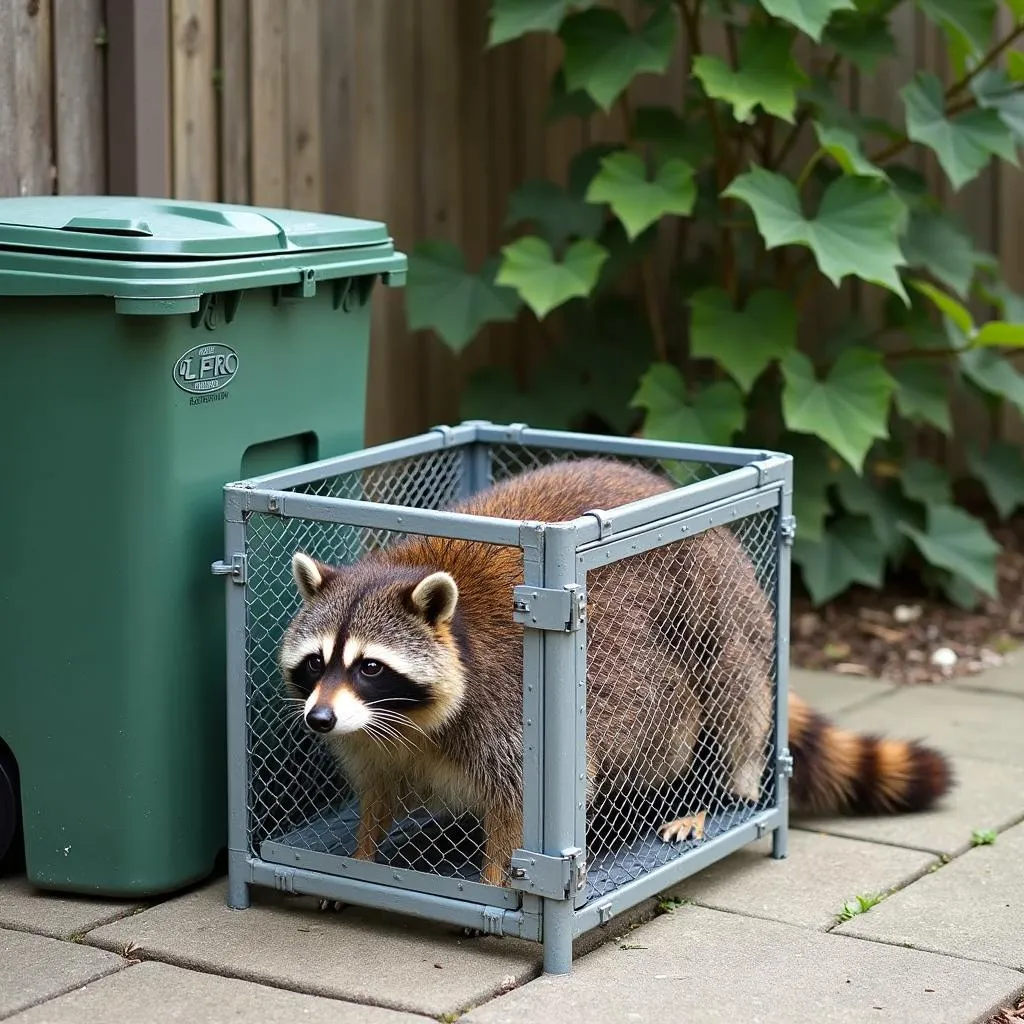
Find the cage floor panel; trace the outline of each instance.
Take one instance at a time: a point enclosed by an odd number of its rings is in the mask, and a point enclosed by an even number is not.
[[[477,822],[470,817],[437,816],[424,811],[397,821],[378,851],[377,863],[465,881],[477,881],[479,877],[483,833]],[[592,855],[587,870],[586,900],[604,896],[699,847],[702,843],[696,839],[667,845],[653,835],[624,846]],[[352,802],[296,829],[273,837],[273,844],[278,847],[338,856],[352,856],[359,817],[358,804]],[[741,827],[759,812],[758,807],[738,805],[707,816],[705,823],[705,841]]]

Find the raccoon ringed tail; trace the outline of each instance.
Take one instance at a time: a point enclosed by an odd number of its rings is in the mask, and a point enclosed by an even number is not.
[[[943,755],[914,741],[861,734],[839,728],[795,694],[790,692],[788,703],[789,723],[789,747],[793,762],[790,797],[794,811],[817,815],[834,814],[894,814],[929,809],[952,785],[952,767]]]

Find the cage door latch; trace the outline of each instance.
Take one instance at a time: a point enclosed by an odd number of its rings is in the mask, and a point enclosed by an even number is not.
[[[789,515],[782,518],[780,528],[781,537],[786,545],[792,545],[796,537],[797,525],[797,521],[795,515]]]
[[[246,555],[239,553],[232,555],[230,561],[219,560],[211,564],[211,573],[215,575],[227,575],[232,577],[232,582],[243,585],[246,581]]]
[[[586,866],[582,849],[574,847],[563,851],[561,856],[543,855],[520,849],[515,851],[511,859],[511,888],[553,899],[564,900],[583,890],[586,883]]]
[[[579,630],[585,622],[586,608],[586,590],[576,583],[560,589],[535,587],[521,585],[514,588],[513,609],[514,622],[533,628],[561,632],[573,632]]]
[[[784,748],[779,753],[776,760],[777,773],[781,776],[787,778],[792,778],[794,766],[793,758],[788,748]]]

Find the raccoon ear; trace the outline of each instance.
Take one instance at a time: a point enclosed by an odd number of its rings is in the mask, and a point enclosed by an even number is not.
[[[305,602],[311,602],[319,593],[330,574],[329,567],[317,561],[301,551],[297,551],[293,554],[292,563],[292,574],[300,594]]]
[[[446,572],[438,571],[426,577],[412,591],[411,600],[416,611],[432,625],[449,621],[454,614],[458,599],[458,587],[453,577]]]

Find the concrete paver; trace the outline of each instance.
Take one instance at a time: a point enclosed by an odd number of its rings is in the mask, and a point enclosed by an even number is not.
[[[967,1024],[978,1019],[1024,986],[1024,976],[1001,967],[890,946],[689,906],[630,932],[626,949],[611,943],[575,963],[572,975],[558,978],[542,977],[469,1012],[459,1024],[578,1024],[583,1021],[617,1024],[653,1021],[691,1021],[703,1024],[734,1024],[738,1021],[777,1024],[828,1020],[829,1024],[896,1022],[900,1024]]]
[[[38,889],[30,885],[24,875],[0,879],[0,928],[11,928],[29,931],[58,938],[67,938],[131,913],[141,905],[137,902],[104,900],[87,897],[70,896]]]
[[[1001,763],[1024,766],[1024,743],[1020,742],[1024,711],[1020,698],[1003,694],[978,692],[942,686],[902,687],[878,700],[837,715],[837,721],[851,728],[907,738],[924,738],[928,744],[945,753]]]
[[[997,668],[987,670],[977,675],[961,677],[950,680],[950,685],[956,688],[980,691],[994,691],[1024,697],[1024,655],[1017,651],[1005,664]]]
[[[144,962],[11,1017],[8,1024],[153,1024],[171,1022],[186,1024],[222,1024],[227,1021],[258,1021],[262,1024],[291,1024],[300,1019],[306,1024],[428,1024],[426,1017],[301,994],[244,981],[190,971],[160,963]]]
[[[823,930],[833,925],[844,903],[858,894],[887,891],[921,875],[937,860],[932,854],[813,833],[791,831],[789,857],[778,861],[770,859],[771,837],[752,843],[693,876],[674,888],[671,893],[704,906]]]
[[[861,817],[803,818],[792,814],[790,826],[881,843],[885,843],[954,856],[969,850],[972,830],[979,828],[1004,829],[1024,819],[1024,767],[957,756],[951,758],[956,785],[937,807],[930,811],[913,814]]]
[[[790,688],[817,710],[828,715],[860,705],[895,691],[895,684],[878,680],[810,670],[791,669],[789,677]]]
[[[88,933],[85,941],[116,950],[134,942],[139,956],[314,994],[375,1004],[434,1016],[459,1011],[532,976],[539,968],[542,953],[538,944],[488,937],[466,940],[453,929],[396,915],[350,907],[340,913],[318,911],[314,899],[286,897],[270,890],[254,890],[251,909],[235,912],[225,905],[226,883],[220,881]]]
[[[1000,964],[1024,971],[1024,871],[1024,825],[1019,825],[1000,835],[994,845],[978,847],[836,929],[840,933],[893,943],[908,943],[917,948],[949,953]]]
[[[88,946],[12,930],[0,930],[0,1018],[62,994],[95,979],[122,969],[126,963],[120,956]]]

